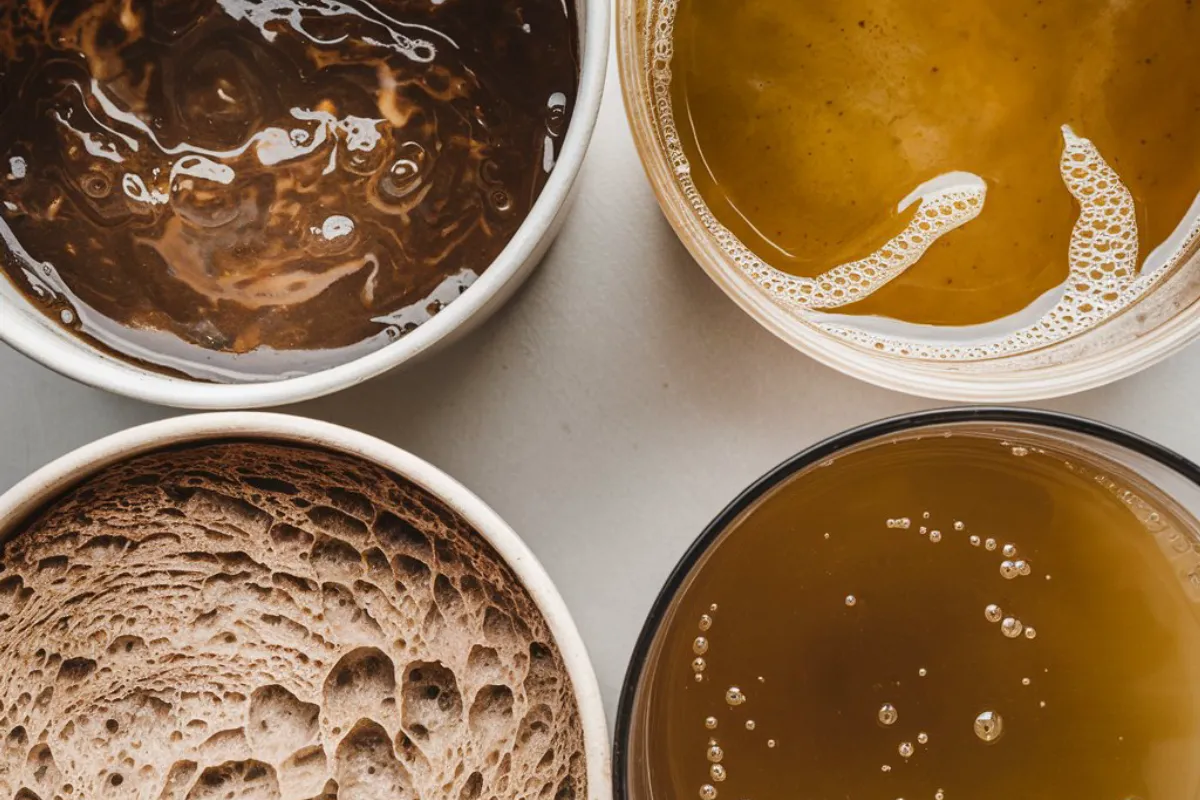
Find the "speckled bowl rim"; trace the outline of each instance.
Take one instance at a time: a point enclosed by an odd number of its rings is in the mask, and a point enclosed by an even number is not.
[[[628,790],[630,774],[629,747],[639,682],[648,663],[653,643],[675,599],[691,572],[728,527],[757,500],[807,467],[834,457],[851,447],[892,435],[933,427],[963,423],[1033,426],[1089,436],[1148,458],[1200,486],[1200,465],[1160,444],[1120,428],[1079,416],[1044,410],[999,406],[968,406],[922,411],[893,416],[852,428],[822,440],[780,463],[756,480],[719,513],[692,543],[674,567],[652,605],[634,647],[623,683],[617,709],[612,756],[613,800],[634,800]]]
[[[316,398],[353,386],[413,360],[479,323],[501,306],[533,270],[561,227],[571,194],[597,120],[607,68],[610,32],[608,0],[574,0],[580,23],[580,66],[576,100],[555,166],[537,200],[511,240],[485,271],[463,294],[415,330],[383,348],[343,364],[298,377],[277,381],[238,383],[207,383],[164,375],[109,356],[55,328],[15,293],[0,294],[0,340],[51,370],[90,386],[154,404],[201,410],[219,410],[270,407]]]
[[[571,679],[583,731],[589,800],[611,799],[611,765],[608,731],[599,687],[586,647],[562,598],[548,574],[521,538],[485,503],[452,477],[411,453],[372,436],[332,424],[290,415],[255,412],[227,412],[181,416],[130,428],[74,450],[39,469],[0,496],[0,542],[6,539],[17,525],[61,493],[104,468],[148,452],[177,445],[234,438],[282,441],[317,447],[359,458],[402,476],[434,495],[466,520],[494,548],[526,587],[548,625]]]

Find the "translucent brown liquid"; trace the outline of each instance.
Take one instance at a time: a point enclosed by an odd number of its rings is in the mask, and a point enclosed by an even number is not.
[[[120,355],[210,381],[262,380],[306,373],[369,353],[418,326],[459,295],[493,261],[521,224],[552,170],[574,100],[577,69],[574,8],[557,0],[411,2],[407,0],[40,0],[6,4],[0,15],[0,248],[7,276],[55,321]]]
[[[987,204],[977,218],[942,236],[916,264],[868,298],[838,311],[883,316],[915,323],[960,325],[992,321],[1016,312],[1067,279],[1068,245],[1079,210],[1059,171],[1064,125],[1092,141],[1129,189],[1136,204],[1142,258],[1183,220],[1200,187],[1200,63],[1194,45],[1200,35],[1200,7],[1188,0],[1098,0],[936,3],[925,0],[804,0],[752,0],[733,7],[718,0],[680,0],[675,24],[671,90],[675,118],[696,186],[717,219],[769,265],[809,278],[871,254],[903,229],[915,213],[896,206],[922,183],[955,170],[973,173],[987,182]]]
[[[1113,475],[1062,455],[1018,450],[991,439],[958,436],[882,445],[842,457],[779,488],[741,520],[694,573],[660,638],[663,647],[643,693],[650,701],[646,730],[651,797],[743,800],[798,798],[968,800],[1128,800],[1195,800],[1200,792],[1200,609],[1195,532]],[[976,719],[987,711],[1001,719],[1000,735],[990,742],[976,732]],[[1018,564],[1027,574],[1002,575],[1005,560]]]

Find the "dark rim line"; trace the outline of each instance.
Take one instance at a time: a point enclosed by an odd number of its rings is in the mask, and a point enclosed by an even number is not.
[[[976,406],[921,411],[887,418],[853,428],[825,439],[787,459],[760,477],[725,507],[692,543],[676,565],[652,605],[634,648],[620,693],[612,753],[613,792],[615,800],[628,800],[628,743],[636,691],[652,642],[674,597],[694,566],[727,526],[749,506],[774,487],[801,470],[857,444],[879,437],[936,425],[970,422],[1029,424],[1088,435],[1123,447],[1158,462],[1200,485],[1200,466],[1189,459],[1155,442],[1117,427],[1065,413],[1012,407]]]

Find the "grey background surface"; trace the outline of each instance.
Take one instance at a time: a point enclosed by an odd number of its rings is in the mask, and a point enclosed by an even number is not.
[[[634,151],[611,66],[606,95],[571,217],[541,268],[511,303],[472,335],[424,363],[330,398],[282,410],[358,428],[410,450],[449,472],[488,502],[525,538],[558,584],[591,652],[611,720],[628,656],[649,605],[677,558],[708,521],[749,482],[778,462],[825,436],[880,417],[939,405],[867,386],[816,364],[774,338],[735,307],[693,263],[660,214]],[[0,490],[5,490],[29,472],[78,446],[123,428],[177,413],[119,398],[75,384],[0,346]],[[1110,387],[1044,405],[1126,427],[1200,460],[1200,344],[1169,361]]]

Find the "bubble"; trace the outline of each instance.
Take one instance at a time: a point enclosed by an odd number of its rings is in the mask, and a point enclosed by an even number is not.
[[[709,761],[715,764],[721,762],[724,756],[722,748],[717,745],[711,745],[707,751],[707,757]]]
[[[922,525],[919,529],[919,534],[924,535],[928,532],[928,531],[927,527],[923,526]]]
[[[716,788],[709,784],[705,784],[700,787],[699,794],[701,800],[716,800],[718,794]]]
[[[891,766],[886,764],[885,764],[881,766],[881,771],[885,773],[890,772],[891,770]]]
[[[1031,679],[1027,677],[1023,678],[1022,679],[1022,685],[1027,686],[1031,685]]]
[[[745,726],[746,730],[751,731],[755,730],[756,724],[754,720],[751,719],[746,721]]]
[[[707,665],[705,659],[701,657],[698,657],[693,660],[692,665],[693,671],[699,673],[706,669]]]
[[[942,537],[941,531],[934,530],[929,533],[929,541],[935,543],[940,542]]]
[[[985,618],[990,622],[999,622],[1002,617],[1002,610],[997,604],[989,604],[985,609]]]
[[[1017,568],[1014,562],[1010,560],[1004,560],[1000,566],[1000,574],[1006,579],[1011,580],[1019,576]]]
[[[768,748],[774,748],[776,745],[776,741],[773,739],[768,739],[767,744]]]
[[[75,315],[73,311],[69,309],[63,309],[60,313],[60,319],[63,324],[71,325],[75,320]]]
[[[710,611],[715,613],[718,609],[718,604],[714,603],[710,605]]]
[[[697,682],[702,682],[704,678],[702,673],[694,673],[694,680]]]
[[[711,628],[712,624],[712,618],[707,614],[705,614],[700,617],[699,626],[700,631],[707,631]]]
[[[945,792],[940,788],[936,791],[934,796],[935,800],[945,800]]]
[[[1034,639],[1037,635],[1036,629],[1031,626],[1029,626],[1024,628],[1024,634],[1027,639]]]
[[[704,723],[706,728],[711,730],[716,728],[718,724],[718,720],[712,716],[706,718]]]
[[[1018,619],[1011,617],[1007,617],[1002,621],[1001,626],[1002,633],[1009,638],[1015,638],[1021,635],[1024,626]]]
[[[929,519],[931,515],[932,514],[928,511],[924,511],[926,512],[923,512],[923,518],[925,519]]]
[[[827,531],[825,534],[824,532],[824,539],[828,540],[829,538],[830,540],[830,535]]]
[[[927,669],[922,667],[918,669],[918,675],[921,677],[925,677],[927,674]]]
[[[708,640],[702,636],[697,636],[693,643],[693,651],[698,655],[702,655],[706,653],[709,647]]]
[[[906,741],[899,744],[898,751],[901,756],[906,759],[910,758],[914,753],[914,745],[910,742]]]
[[[1031,574],[1031,567],[1027,561],[1019,559],[1014,564],[1019,574],[1023,576],[1027,576]]]
[[[710,767],[710,775],[713,781],[718,782],[724,781],[726,778],[726,768],[720,764],[712,764]]]
[[[990,537],[986,539],[984,545],[986,550],[993,551],[997,548],[997,543],[995,539]]]
[[[1046,706],[1046,702],[1044,701],[1039,701],[1039,706],[1040,708],[1044,708]]]
[[[1004,545],[1002,549],[1002,553],[1005,557],[1010,559],[1015,557],[1017,553],[1017,549],[1014,544],[1009,543]]]
[[[854,595],[847,595],[845,599],[845,603],[847,607],[852,607],[856,604],[857,600]]]
[[[969,539],[970,545],[978,547],[981,543],[981,538],[977,535],[971,535]]]
[[[978,738],[989,743],[996,741],[1003,734],[1003,724],[1002,717],[993,710],[985,710],[974,719],[974,731]]]
[[[1011,449],[1012,454],[1015,456],[1022,457],[1027,456],[1029,452],[1028,448],[1021,446],[1016,446]]]
[[[745,695],[739,687],[733,686],[728,689],[725,696],[726,702],[731,706],[738,706],[744,703],[746,699]]]
[[[965,529],[965,524],[961,521],[955,521],[953,526],[956,531],[961,531]]]
[[[926,744],[929,739],[928,734],[924,732],[920,732],[917,737],[917,742],[920,744]]]
[[[898,710],[891,703],[885,703],[880,708],[878,712],[878,720],[882,725],[889,726],[895,723],[898,719]]]

